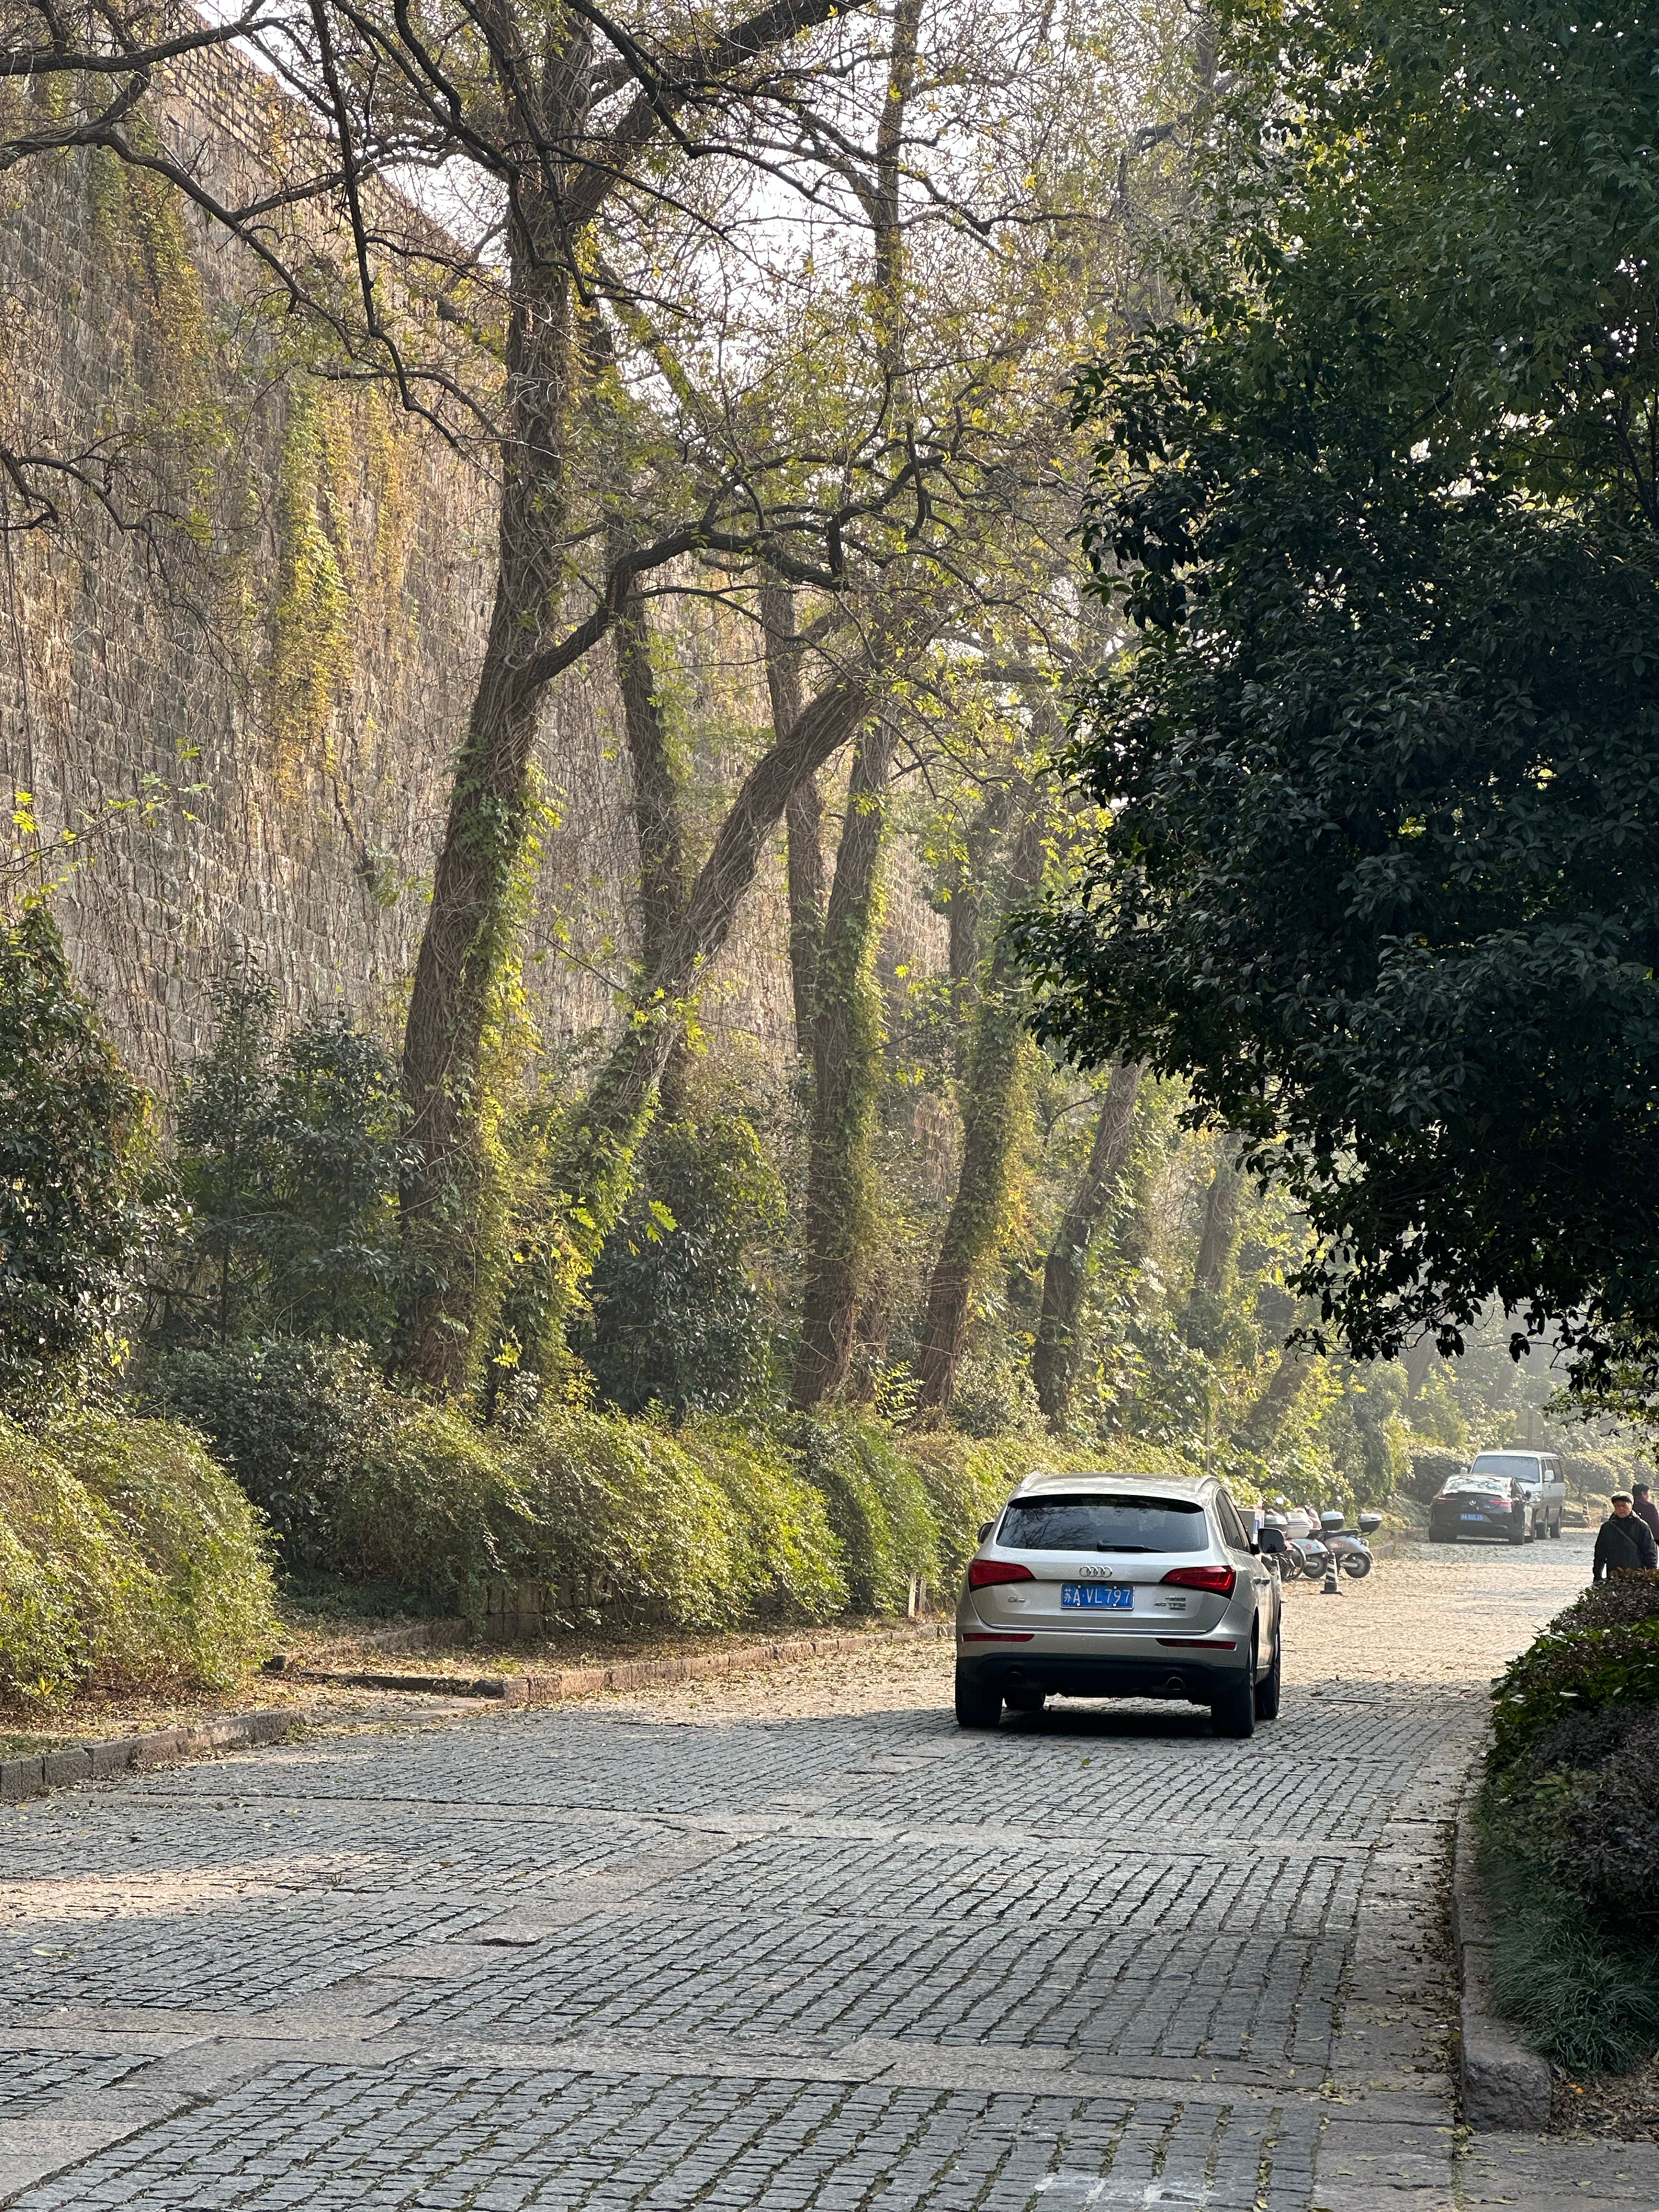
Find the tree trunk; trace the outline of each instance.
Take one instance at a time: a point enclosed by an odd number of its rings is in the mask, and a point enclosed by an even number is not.
[[[1266,1449],[1277,1437],[1312,1370],[1313,1356],[1300,1346],[1285,1351],[1264,1389],[1248,1409],[1240,1425],[1239,1440],[1257,1451]]]
[[[687,894],[686,847],[680,792],[673,765],[670,734],[659,698],[644,596],[636,586],[629,591],[614,632],[617,665],[631,769],[633,810],[640,852],[641,972],[649,976],[657,970],[684,907]],[[672,1119],[681,1110],[684,1085],[685,1042],[683,1028],[669,1054],[660,1080],[662,1107]]]
[[[998,1243],[1006,1200],[1019,1109],[1023,1065],[1027,1053],[1019,969],[1006,937],[1001,932],[975,994],[966,1078],[962,1096],[963,1150],[958,1183],[931,1279],[920,1362],[919,1413],[939,1416],[948,1410],[966,1342],[973,1295]],[[1040,821],[1033,811],[1023,820],[1010,870],[1005,902],[1010,909],[1030,893],[1041,875],[1044,857]]]
[[[878,872],[893,738],[891,726],[884,720],[866,726],[855,753],[817,967],[812,1031],[812,1119],[804,1226],[806,1256],[802,1329],[792,1387],[793,1403],[805,1410],[839,1394],[850,1367],[873,1229],[870,1156],[880,1069],[881,1037],[878,1000],[871,969],[879,919]]]
[[[610,1054],[586,1101],[569,1117],[556,1146],[538,1219],[529,1230],[503,1311],[498,1350],[511,1350],[527,1368],[545,1365],[595,1258],[632,1188],[631,1161],[669,1056],[683,1033],[687,1008],[708,964],[720,951],[793,789],[852,738],[870,712],[877,690],[876,667],[868,662],[861,671],[836,679],[806,707],[784,739],[772,746],[746,777],[634,1004],[633,1017]]]
[[[1219,1347],[1224,1301],[1239,1233],[1239,1211],[1243,1181],[1237,1165],[1237,1141],[1230,1136],[1224,1137],[1218,1149],[1213,1173],[1208,1188],[1193,1285],[1182,1318],[1182,1336],[1191,1348],[1213,1355]]]
[[[1033,1358],[1033,1380],[1040,1406],[1053,1432],[1063,1435],[1068,1420],[1075,1364],[1075,1326],[1085,1282],[1090,1248],[1109,1204],[1129,1153],[1143,1068],[1133,1063],[1113,1070],[1084,1172],[1058,1230],[1045,1263],[1042,1306]]]
[[[789,797],[785,815],[790,963],[798,1051],[803,1062],[810,1059],[817,966],[823,926],[824,876],[822,842],[822,804],[815,774],[804,779]],[[769,578],[761,585],[760,602],[768,682],[775,733],[780,737],[792,727],[800,713],[801,648],[796,629],[793,592],[777,579]]]
[[[572,332],[568,281],[556,255],[540,251],[519,222],[512,225],[513,291],[507,354],[507,409],[512,428],[501,484],[496,588],[480,678],[459,759],[407,1018],[403,1066],[412,1158],[401,1192],[405,1231],[414,1265],[414,1288],[404,1318],[401,1364],[431,1388],[453,1389],[465,1374],[480,1279],[488,1258],[477,1241],[483,1170],[477,1144],[482,1049],[494,992],[514,927],[514,885],[531,816],[531,762],[543,686],[532,675],[533,659],[561,599],[565,484],[565,418],[570,385]]]

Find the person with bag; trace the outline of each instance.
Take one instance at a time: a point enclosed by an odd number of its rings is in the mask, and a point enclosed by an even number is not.
[[[1631,1496],[1623,1492],[1613,1493],[1610,1500],[1612,1514],[1598,1530],[1594,1556],[1593,1579],[1598,1582],[1613,1573],[1633,1570],[1653,1570],[1659,1562],[1659,1547],[1645,1522],[1635,1514]]]

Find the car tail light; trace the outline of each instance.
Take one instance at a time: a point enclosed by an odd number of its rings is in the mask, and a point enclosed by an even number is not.
[[[970,1562],[968,1571],[968,1588],[975,1589],[995,1584],[1035,1580],[1032,1571],[1023,1564],[1009,1561],[976,1559]]]
[[[1231,1595],[1236,1585],[1236,1571],[1231,1565],[1203,1565],[1174,1569],[1161,1577],[1164,1583],[1200,1590],[1224,1596]]]

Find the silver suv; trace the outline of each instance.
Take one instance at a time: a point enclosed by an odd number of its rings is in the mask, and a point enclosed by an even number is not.
[[[1280,1586],[1223,1486],[1213,1478],[1035,1474],[1022,1483],[996,1522],[985,1524],[957,1613],[956,1717],[964,1729],[995,1728],[1005,1704],[1018,1713],[1037,1712],[1048,1696],[1176,1698],[1210,1706],[1217,1734],[1242,1738],[1279,1713],[1281,1671]]]

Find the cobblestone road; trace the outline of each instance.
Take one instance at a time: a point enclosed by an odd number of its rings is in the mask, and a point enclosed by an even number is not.
[[[1436,2212],[1456,2203],[1659,2207],[1659,2164],[1644,2150],[1488,2143],[1455,2174],[1437,1931],[1448,1820],[1479,1728],[1485,1680],[1585,1578],[1588,1538],[1525,1552],[1407,1553],[1334,1601],[1292,1592],[1285,1716],[1246,1744],[1219,1742],[1189,1709],[1067,1705],[988,1737],[959,1735],[948,1712],[949,1644],[912,1645],[643,1698],[303,1743],[0,1810],[0,2203],[46,2212],[636,2208],[642,2212],[1067,2212],[1067,2207],[1208,2207],[1208,2212]]]

